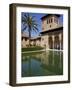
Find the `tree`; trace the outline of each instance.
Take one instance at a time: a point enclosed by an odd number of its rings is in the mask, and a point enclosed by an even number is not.
[[[32,30],[33,31],[37,32],[38,30],[37,25],[38,27],[38,25],[35,19],[35,16],[31,16],[30,14],[26,13],[27,14],[23,14],[22,17],[21,21],[23,26],[22,31],[23,32],[26,30],[28,30],[29,36],[29,47],[31,43],[30,44],[31,34]]]

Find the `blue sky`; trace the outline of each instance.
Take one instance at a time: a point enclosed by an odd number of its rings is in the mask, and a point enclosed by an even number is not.
[[[38,36],[42,30],[42,25],[41,27],[42,23],[41,25],[42,21],[41,23],[41,17],[45,16],[46,15],[48,14],[36,13],[30,13],[29,12],[30,16],[35,16],[35,18],[34,18],[38,24],[38,32],[36,32],[32,31],[31,36],[34,37]],[[62,14],[60,18],[59,18],[61,23],[63,23],[63,16]],[[21,24],[21,28],[23,28],[22,22]],[[26,13],[22,12],[21,14],[23,14],[21,16]],[[28,30],[24,31],[27,32],[27,31]]]

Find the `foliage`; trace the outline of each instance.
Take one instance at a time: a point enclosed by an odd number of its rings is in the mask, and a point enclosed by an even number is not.
[[[42,50],[43,48],[39,46],[31,46],[33,47],[22,48],[22,52],[29,51],[31,51]]]
[[[33,31],[37,32],[38,30],[38,25],[35,19],[35,16],[32,16],[28,13],[22,15],[22,20],[21,21],[23,26],[22,31],[23,32],[27,30],[29,34],[29,44],[30,46],[31,33]]]

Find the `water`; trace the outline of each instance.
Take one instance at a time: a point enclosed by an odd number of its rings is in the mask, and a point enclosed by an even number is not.
[[[22,71],[21,76],[24,77],[39,76],[46,76],[50,75],[48,76],[55,75],[63,75],[63,52],[61,51],[42,51],[44,52],[40,52],[26,53],[22,54],[22,64],[21,62],[22,66],[21,64],[22,68],[21,66],[21,73]]]

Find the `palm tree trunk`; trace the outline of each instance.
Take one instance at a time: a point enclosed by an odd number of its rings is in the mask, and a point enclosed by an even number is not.
[[[29,31],[28,29],[29,33],[29,47],[31,44],[30,40],[31,38],[31,27],[29,25]]]

